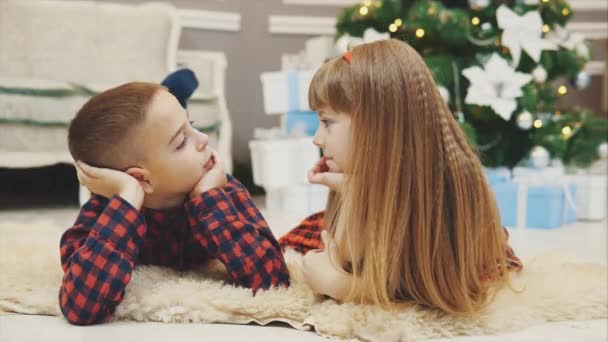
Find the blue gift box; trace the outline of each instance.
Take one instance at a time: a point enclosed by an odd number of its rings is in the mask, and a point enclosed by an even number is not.
[[[565,176],[559,174],[549,177],[550,173],[542,173],[547,170],[518,169],[517,174],[523,174],[525,178],[520,178],[516,181],[511,180],[511,171],[506,168],[485,168],[486,178],[495,196],[502,224],[508,227],[514,227],[518,225],[518,215],[525,215],[525,226],[531,228],[550,229],[560,227],[565,224],[571,223],[576,220],[576,213],[572,202],[576,194],[576,185],[570,184],[558,183],[555,177],[561,178]],[[525,213],[519,213],[518,200],[524,200],[519,198],[519,192],[524,190],[525,186]],[[526,175],[532,179],[546,181],[552,183],[539,185],[533,182],[527,185]]]
[[[575,210],[569,202],[566,195],[565,191],[568,191],[570,199],[575,198],[576,188],[575,184],[569,184],[565,187],[561,184],[553,184],[549,185],[532,185],[527,187],[526,201],[525,206],[525,224],[527,228],[550,229],[559,227],[565,224],[574,222],[576,218]],[[516,227],[518,224],[519,205],[518,207],[519,193],[524,185],[509,180],[509,181],[490,183],[491,188],[494,192],[502,224],[508,227]]]
[[[547,229],[556,228],[566,224],[574,222],[576,218],[575,210],[572,206],[568,204],[566,197],[565,191],[569,191],[570,198],[574,200],[576,189],[575,184],[568,184],[565,190],[563,185],[532,186],[528,188],[528,194],[526,210],[526,226],[530,228],[542,228]]]
[[[300,75],[297,71],[290,71],[287,76],[288,78],[288,111],[297,111],[301,109],[300,96],[301,98],[301,89],[302,83]]]
[[[316,112],[306,111],[293,111],[287,113],[286,118],[286,124],[287,132],[290,134],[304,133],[308,136],[313,136],[318,128],[320,123]]]
[[[501,220],[502,226],[513,227],[517,226],[517,210],[518,188],[518,184],[511,181],[505,181],[501,182],[489,183],[494,193]]]
[[[505,182],[511,179],[511,172],[508,168],[504,167],[499,167],[495,168],[484,168],[484,172],[487,180],[489,184],[493,184],[498,183]]]

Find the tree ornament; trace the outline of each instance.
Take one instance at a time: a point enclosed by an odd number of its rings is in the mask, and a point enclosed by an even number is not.
[[[597,150],[600,159],[608,159],[608,142],[604,142],[600,144],[599,143]]]
[[[448,103],[450,99],[450,94],[448,90],[443,86],[439,85],[438,88],[438,90],[442,98],[445,102],[446,103]]]
[[[536,168],[540,168],[548,166],[550,162],[550,155],[547,149],[541,146],[536,146],[531,149],[529,157],[530,162],[532,166]]]
[[[529,74],[518,72],[497,54],[493,54],[483,67],[473,66],[463,70],[462,73],[471,83],[465,99],[465,103],[483,106],[489,106],[500,116],[506,121],[510,119],[517,106],[516,99],[523,95],[522,86],[530,82],[533,77]]]
[[[516,68],[519,64],[522,50],[526,52],[534,61],[539,63],[542,50],[556,50],[558,46],[553,42],[542,38],[542,29],[543,23],[539,12],[535,10],[526,12],[523,16],[519,16],[505,5],[501,5],[496,12],[496,16],[498,25],[503,30],[502,37],[502,44],[508,48],[513,60],[513,64]]]
[[[480,9],[484,9],[489,6],[490,2],[490,0],[468,0],[469,6],[473,9],[475,10]]]
[[[590,50],[587,44],[583,41],[577,43],[575,47],[576,52],[578,57],[588,60],[590,59]]]
[[[577,47],[579,44],[584,42],[584,35],[577,33],[571,33],[563,27],[559,25],[554,25],[553,30],[546,34],[546,39],[557,45],[565,48],[571,50]]]
[[[574,83],[577,88],[577,89],[582,90],[586,89],[589,86],[591,82],[591,77],[587,72],[581,71],[583,72],[578,73],[575,78]]]
[[[534,79],[537,83],[543,83],[545,82],[547,78],[547,74],[546,70],[541,66],[543,65],[539,65],[532,71],[532,75]]]
[[[464,114],[460,111],[459,111],[455,113],[456,119],[457,117],[458,122],[463,123],[465,122],[465,119]]]
[[[518,115],[517,118],[517,124],[520,129],[525,130],[529,130],[532,126],[534,121],[534,117],[531,113],[527,111],[524,111]]]

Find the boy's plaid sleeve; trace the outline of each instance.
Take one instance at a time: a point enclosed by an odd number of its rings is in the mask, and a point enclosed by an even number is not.
[[[64,274],[59,294],[59,302],[62,313],[71,324],[85,325],[102,322],[111,315],[117,305],[122,301],[125,288],[129,282],[133,268],[146,232],[146,227],[143,216],[127,202],[117,195],[108,200],[100,196],[93,196],[82,208],[74,226],[66,231],[62,236],[60,243],[61,262]]]
[[[187,202],[186,207],[190,225],[194,238],[198,240],[211,256],[221,261],[226,267],[236,285],[252,288],[254,291],[280,285],[289,286],[289,275],[280,246],[271,232],[265,220],[252,201],[248,192],[234,177],[228,176],[228,184],[221,188],[212,189]]]
[[[281,237],[278,241],[283,249],[287,248],[291,248],[301,253],[305,254],[309,251],[315,249],[323,249],[324,245],[321,236],[321,232],[324,228],[324,211],[312,215],[303,220],[300,224]]]

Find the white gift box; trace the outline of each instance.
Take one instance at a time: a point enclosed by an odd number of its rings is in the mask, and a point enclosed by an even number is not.
[[[311,136],[296,138],[278,138],[266,140],[253,140],[249,142],[252,160],[253,178],[256,185],[264,187],[266,191],[299,184],[308,184],[307,172],[320,158],[320,153],[319,148],[314,145]]]
[[[567,176],[577,185],[577,190],[574,201],[576,208],[577,219],[582,220],[601,220],[607,217],[608,193],[608,175],[583,174]]]
[[[308,98],[308,89],[315,72],[314,70],[292,70],[290,71],[268,72],[261,74],[261,79],[263,91],[264,105],[264,109],[267,114],[283,114],[289,111],[309,111]]]
[[[319,36],[321,37],[316,37],[306,40],[305,45],[305,50],[306,60],[309,67],[313,69],[320,67],[327,59],[332,57],[336,55],[336,51],[334,45],[334,38],[327,36]]]
[[[328,188],[324,186],[315,184],[298,184],[278,189],[268,189],[266,192],[266,206],[265,211],[275,214],[279,214],[284,217],[292,217],[299,220],[320,211],[325,210],[327,199],[329,192]]]

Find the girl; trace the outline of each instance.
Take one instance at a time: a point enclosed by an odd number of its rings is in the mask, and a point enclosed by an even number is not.
[[[494,198],[485,180],[480,161],[438,91],[430,72],[417,52],[404,42],[393,39],[357,46],[342,57],[328,61],[314,76],[309,91],[310,107],[317,111],[322,124],[314,136],[314,143],[323,150],[324,156],[309,173],[309,182],[327,185],[331,189],[325,213],[314,214],[280,240],[283,247],[290,247],[305,253],[303,264],[306,281],[316,291],[339,300],[387,305],[409,300],[450,313],[474,312],[486,304],[492,293],[508,282],[508,270],[520,270],[522,266],[506,242],[508,234],[501,226]]]

